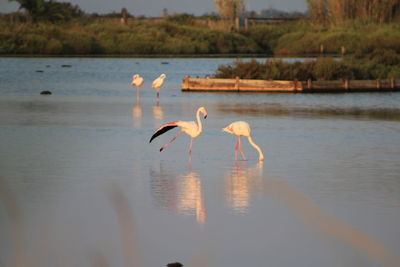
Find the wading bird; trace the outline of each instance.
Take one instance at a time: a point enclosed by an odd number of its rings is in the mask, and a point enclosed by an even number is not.
[[[207,112],[204,107],[200,107],[197,111],[196,113],[197,123],[193,121],[177,121],[168,123],[163,125],[158,129],[155,132],[152,136],[149,143],[158,136],[176,127],[181,127],[181,131],[172,138],[171,141],[164,145],[160,150],[160,152],[163,150],[177,138],[180,134],[184,132],[190,136],[191,138],[190,140],[189,153],[191,156],[192,148],[192,143],[193,139],[199,136],[202,131],[202,123],[200,117],[200,113],[202,113],[204,117],[205,120],[207,116]]]
[[[248,140],[251,145],[259,152],[259,161],[263,161],[264,157],[262,151],[253,141],[250,134],[250,127],[248,123],[244,121],[238,121],[234,122],[222,129],[222,131],[232,134],[237,136],[237,143],[235,149],[235,160],[237,160],[238,149],[240,151],[244,161],[245,160],[246,160],[242,149],[240,140],[240,136],[244,136],[248,137]]]
[[[132,78],[131,86],[134,86],[134,84],[137,88],[137,97],[139,96],[140,88],[140,87],[143,83],[144,81],[143,77],[142,77],[138,74],[134,74]]]
[[[157,94],[157,99],[159,99],[159,94],[161,86],[162,87],[164,80],[166,77],[166,75],[165,74],[161,74],[158,78],[154,80],[152,84],[152,88],[156,88]]]

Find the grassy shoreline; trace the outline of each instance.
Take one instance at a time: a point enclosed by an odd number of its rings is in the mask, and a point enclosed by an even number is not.
[[[89,55],[113,57],[220,57],[256,57],[278,56],[301,57],[335,55],[367,54],[378,48],[393,49],[400,54],[400,23],[396,22],[385,24],[364,24],[356,23],[345,26],[322,26],[303,20],[275,25],[252,25],[248,29],[232,30],[226,30],[213,26],[208,26],[208,21],[200,19],[178,22],[165,19],[154,21],[135,19],[124,25],[113,19],[90,20],[78,19],[73,21],[54,24],[41,22],[36,23],[22,22],[15,22],[4,19],[0,18],[0,55],[48,55],[85,56]]]
[[[236,59],[244,58],[248,59],[255,58],[277,58],[282,59],[286,58],[291,59],[298,58],[311,59],[321,57],[328,57],[341,58],[342,56],[338,54],[318,54],[288,55],[277,55],[255,54],[155,54],[148,54],[144,55],[140,54],[128,54],[124,55],[120,54],[69,54],[67,55],[63,54],[59,55],[39,54],[0,54],[0,58],[4,57],[5,58],[15,57],[16,58],[66,58],[238,58]]]
[[[254,79],[297,80],[372,79],[400,78],[400,22],[382,24],[370,23],[354,23],[343,26],[322,26],[305,20],[301,20],[274,25],[252,25],[246,30],[224,29],[212,26],[214,22],[200,18],[186,17],[180,20],[166,18],[153,21],[142,19],[133,19],[127,24],[122,24],[116,19],[76,19],[69,22],[51,23],[14,22],[0,18],[0,57],[66,57],[77,58],[81,57],[92,58],[237,58],[236,62],[229,65],[219,67],[215,74],[216,77],[236,77]],[[316,58],[315,62],[308,61],[289,63],[277,60],[282,58]],[[240,60],[265,57],[266,62],[240,62]],[[341,60],[333,60],[339,56]]]

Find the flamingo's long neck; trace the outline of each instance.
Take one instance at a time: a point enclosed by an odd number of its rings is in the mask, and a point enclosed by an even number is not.
[[[259,147],[259,146],[254,143],[250,135],[248,137],[249,142],[259,153],[259,161],[263,161],[264,159],[264,157],[262,151]]]
[[[200,118],[200,109],[198,110],[197,111],[196,115],[198,127],[198,131],[197,135],[199,135],[202,131],[202,122]]]

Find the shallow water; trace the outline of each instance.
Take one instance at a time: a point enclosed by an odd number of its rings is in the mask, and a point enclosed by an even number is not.
[[[400,93],[332,94],[243,94],[181,93],[180,88],[181,79],[186,75],[202,77],[213,73],[219,64],[231,63],[234,59],[158,59],[0,58],[0,266],[162,266],[175,261],[191,266],[398,266],[400,251],[400,163]],[[160,154],[159,149],[177,133],[176,128],[148,143],[154,131],[164,123],[177,120],[194,120],[196,109],[205,106],[209,117],[203,121],[204,131],[194,142],[192,159],[188,157],[189,139],[184,133]],[[264,150],[265,161],[260,165],[257,153],[243,138],[242,143],[248,161],[234,161],[235,137],[220,131],[223,127],[235,120],[247,120],[252,127],[253,140]],[[161,72],[167,75],[158,105],[150,84]],[[136,99],[136,90],[130,86],[131,75],[138,72],[146,79],[140,93],[140,99]],[[52,90],[52,96],[39,96],[41,90]]]

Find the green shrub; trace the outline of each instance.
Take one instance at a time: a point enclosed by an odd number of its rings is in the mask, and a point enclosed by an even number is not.
[[[93,42],[91,38],[84,34],[80,33],[72,33],[65,36],[63,42],[63,52],[69,54],[91,54],[92,52],[92,46]]]
[[[43,53],[45,54],[54,55],[61,54],[62,52],[63,46],[59,40],[54,39],[50,39],[47,43],[45,47],[44,48]]]
[[[380,64],[393,66],[398,65],[400,65],[400,54],[397,54],[395,50],[391,49],[385,49],[379,48],[374,50],[366,57],[369,59],[375,64]]]
[[[233,78],[237,76],[241,78],[256,79],[289,80],[300,80],[304,81],[309,79],[316,80],[329,80],[352,79],[377,79],[400,78],[400,69],[399,65],[389,66],[391,65],[376,64],[372,61],[363,59],[363,60],[353,58],[344,60],[339,60],[331,58],[319,58],[314,61],[310,61],[287,63],[280,60],[271,59],[267,60],[265,64],[253,60],[249,62],[245,62],[237,61],[231,64],[218,66],[215,76],[219,78]]]
[[[400,66],[394,66],[387,74],[387,78],[389,78],[400,79]]]
[[[314,78],[317,80],[334,80],[347,78],[350,79],[354,78],[354,76],[350,67],[343,63],[333,59],[334,58],[318,58],[315,63],[314,69],[313,74],[314,72]]]
[[[158,45],[157,40],[148,35],[136,35],[128,33],[118,35],[116,39],[117,47],[117,51],[122,54],[150,54],[160,52],[155,49]]]
[[[195,18],[193,15],[185,14],[173,14],[175,15],[168,16],[167,21],[168,19],[168,22],[184,25],[194,25],[195,23]]]
[[[47,39],[43,36],[35,34],[28,34],[24,35],[21,35],[19,39],[17,41],[18,46],[17,51],[17,53],[36,54],[41,54],[43,53],[47,43]]]
[[[233,78],[238,77],[244,79],[260,79],[264,68],[263,64],[259,63],[255,60],[251,60],[250,62],[243,62],[239,60],[235,62],[231,65],[223,65],[219,66],[217,72],[215,76],[218,78]]]

